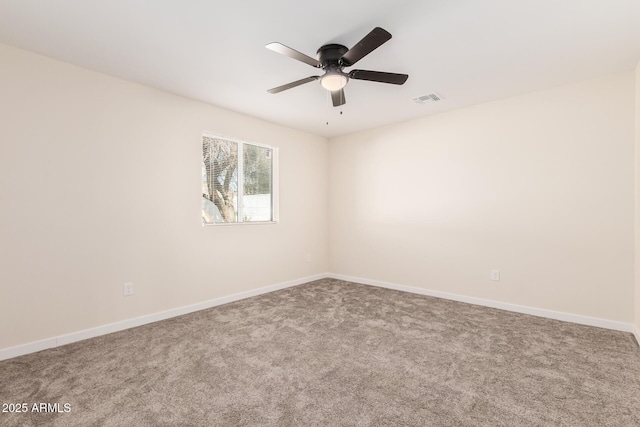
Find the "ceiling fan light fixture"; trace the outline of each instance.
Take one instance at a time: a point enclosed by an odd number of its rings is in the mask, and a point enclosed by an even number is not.
[[[320,83],[324,89],[332,92],[340,90],[346,86],[348,80],[347,76],[337,72],[328,72],[320,78]]]

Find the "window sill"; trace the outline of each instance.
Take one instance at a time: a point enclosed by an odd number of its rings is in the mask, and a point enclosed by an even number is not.
[[[257,225],[267,225],[278,224],[278,221],[253,221],[251,222],[242,222],[220,223],[215,223],[207,224],[203,223],[202,226],[205,227],[231,226]]]

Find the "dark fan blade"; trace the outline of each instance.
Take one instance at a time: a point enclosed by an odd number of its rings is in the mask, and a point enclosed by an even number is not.
[[[277,87],[268,90],[268,92],[272,93],[273,94],[281,92],[309,82],[316,80],[320,77],[318,76],[312,76],[296,81]]]
[[[390,33],[380,27],[376,27],[359,42],[354,46],[341,58],[346,67],[354,64],[390,39],[392,37]]]
[[[335,91],[331,92],[332,102],[334,107],[341,106],[339,105],[344,105],[346,102],[344,91],[343,89],[338,90],[340,91]]]
[[[293,49],[280,43],[275,42],[265,45],[266,48],[289,57],[308,64],[317,68],[321,68],[322,64],[317,60]]]
[[[404,84],[408,78],[408,75],[404,74],[400,74],[384,72],[364,70],[353,70],[349,73],[349,77],[353,79],[372,81],[400,85]]]

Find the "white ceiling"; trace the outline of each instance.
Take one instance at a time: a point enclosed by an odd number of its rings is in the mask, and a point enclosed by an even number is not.
[[[640,59],[640,0],[324,0],[320,1],[286,0],[134,0],[0,0],[0,42],[12,45],[95,70],[298,129],[330,137],[620,71],[633,69]],[[265,49],[264,45],[275,40],[313,57],[321,44],[338,43],[351,47],[377,25],[392,33],[393,38],[353,67],[357,68],[410,74],[406,85],[400,86],[353,80],[345,88],[347,103],[343,108],[333,108],[327,93],[316,81],[272,96],[265,90],[318,73],[315,68]],[[411,99],[435,91],[443,97],[441,102],[421,105]]]

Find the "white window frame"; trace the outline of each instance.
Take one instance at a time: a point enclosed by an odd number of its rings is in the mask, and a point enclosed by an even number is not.
[[[277,224],[279,221],[279,148],[265,144],[248,141],[207,132],[203,132],[200,141],[200,147],[202,147],[202,142],[204,137],[229,141],[238,144],[238,165],[237,169],[238,179],[238,189],[237,216],[239,220],[234,222],[205,223],[201,221],[203,227],[217,226],[254,225]],[[272,221],[242,221],[244,186],[244,144],[270,149],[272,154],[272,179],[271,186],[272,208]]]

